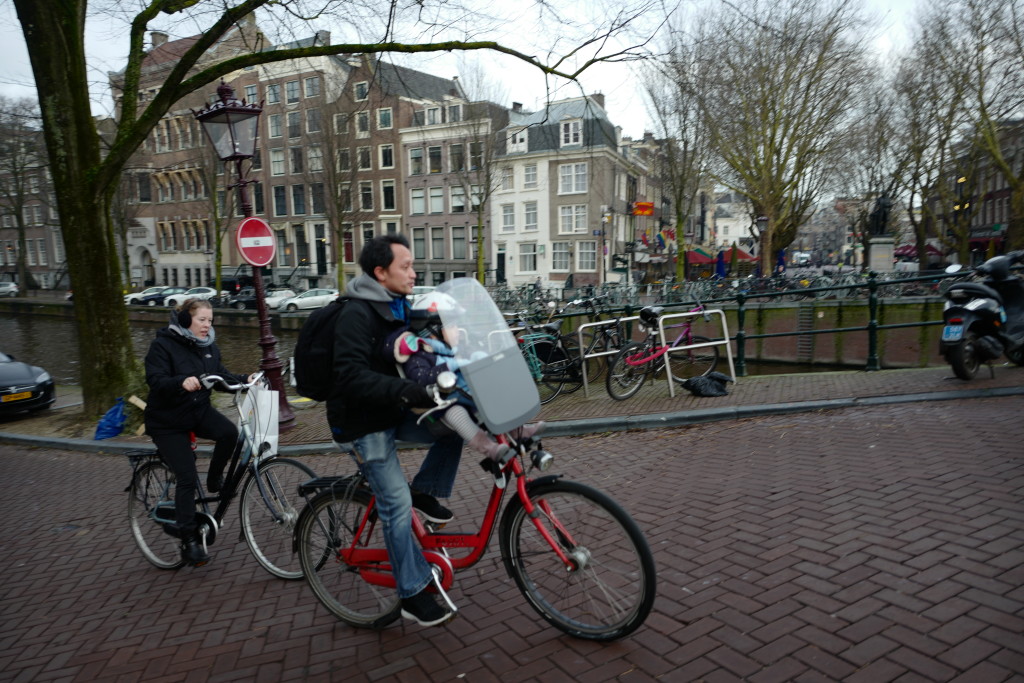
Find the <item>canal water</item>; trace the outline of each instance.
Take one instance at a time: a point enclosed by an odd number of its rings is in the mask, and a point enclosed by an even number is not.
[[[78,384],[80,375],[77,332],[71,320],[49,316],[0,314],[0,351],[13,356],[18,360],[43,367],[52,375],[57,384]],[[257,328],[216,326],[216,343],[221,350],[225,366],[234,373],[257,371],[263,351],[257,344],[259,333]],[[747,361],[747,376],[829,371],[839,369],[833,366],[784,363],[751,362]],[[135,354],[142,361],[155,334],[164,324],[132,321],[131,333]],[[286,365],[293,351],[298,335],[297,331],[284,330],[274,333],[277,340],[276,354]],[[719,369],[727,372],[724,357]]]

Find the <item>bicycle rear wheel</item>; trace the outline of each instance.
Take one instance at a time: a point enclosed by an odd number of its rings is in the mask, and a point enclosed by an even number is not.
[[[610,364],[606,380],[606,387],[609,394],[615,400],[625,400],[637,393],[642,386],[646,378],[648,363],[635,366],[627,363],[627,358],[649,354],[651,350],[648,345],[641,343],[632,343],[625,346]]]
[[[241,526],[246,543],[260,565],[273,575],[285,579],[293,580],[303,578],[298,556],[293,552],[293,536],[296,523],[304,502],[298,491],[300,484],[315,478],[314,472],[304,464],[290,459],[275,458],[263,461],[254,473],[249,475],[242,490],[240,504]]]
[[[567,359],[563,367],[564,381],[562,389],[562,393],[572,393],[578,390],[583,386],[582,365],[581,355],[576,337],[572,335],[561,336],[561,343]]]
[[[156,521],[155,516],[158,506],[161,518],[172,521],[175,517],[174,491],[176,478],[170,468],[158,459],[153,458],[139,466],[135,472],[129,491],[128,508],[129,524],[133,538],[147,561],[160,569],[178,569],[186,564],[181,556],[180,537],[171,533],[177,530],[175,526]]]
[[[360,488],[348,495],[328,490],[317,494],[307,505],[300,516],[296,532],[300,562],[304,577],[319,601],[340,620],[352,626],[362,628],[382,628],[400,616],[400,602],[395,588],[374,585],[364,580],[358,568],[346,564],[339,554],[340,549],[352,547],[354,543],[361,547],[384,547],[383,533],[376,533],[377,521],[375,513],[366,514],[372,497],[368,490]],[[354,541],[355,534],[361,535]]]
[[[550,624],[574,637],[602,641],[614,640],[632,633],[644,622],[652,607],[656,590],[656,574],[654,560],[643,534],[629,515],[614,501],[604,493],[575,482],[560,480],[529,487],[529,497],[545,526],[574,565],[570,570],[540,534],[520,500],[513,497],[503,515],[499,537],[505,567],[533,608]]]
[[[565,351],[550,341],[545,340],[535,342],[531,345],[540,365],[540,377],[536,381],[541,404],[545,404],[556,398],[563,388],[565,375],[565,366],[569,362]]]
[[[691,349],[676,351],[671,350],[667,352],[673,378],[677,383],[682,383],[691,378],[708,374],[716,369],[719,359],[719,346],[708,346]],[[704,336],[692,335],[692,343],[698,344],[712,341]]]

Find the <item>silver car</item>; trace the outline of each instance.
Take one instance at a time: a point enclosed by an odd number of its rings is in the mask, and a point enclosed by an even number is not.
[[[14,297],[19,295],[19,289],[17,283],[11,282],[0,282],[0,296]]]
[[[337,289],[322,289],[318,288],[308,290],[292,298],[285,299],[278,304],[278,309],[282,311],[290,312],[302,309],[312,309],[321,307],[336,299],[339,293]]]

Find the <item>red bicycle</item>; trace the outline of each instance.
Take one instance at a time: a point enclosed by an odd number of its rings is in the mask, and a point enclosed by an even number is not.
[[[654,560],[644,536],[630,516],[607,495],[588,486],[551,475],[530,479],[526,469],[547,470],[553,458],[537,441],[517,441],[516,430],[498,437],[513,448],[515,455],[502,465],[493,464],[494,483],[479,529],[472,533],[447,532],[413,515],[413,530],[435,575],[435,589],[455,608],[446,593],[454,583],[454,572],[475,565],[485,553],[496,524],[505,490],[515,490],[502,515],[498,535],[504,566],[532,607],[549,623],[574,637],[602,641],[617,639],[632,633],[644,622],[654,602],[656,578]],[[311,497],[296,526],[296,541],[304,576],[319,601],[340,620],[355,627],[381,628],[399,618],[400,604],[377,517],[373,493],[362,476],[322,477],[304,484],[300,491]]]

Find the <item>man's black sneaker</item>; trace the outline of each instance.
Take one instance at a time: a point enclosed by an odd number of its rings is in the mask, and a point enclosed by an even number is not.
[[[401,616],[413,621],[422,626],[435,626],[445,623],[456,614],[449,609],[438,605],[436,599],[425,589],[413,597],[401,599]]]
[[[435,523],[446,523],[452,520],[454,516],[450,510],[440,504],[437,499],[430,495],[413,491],[412,494],[412,501],[413,507],[421,513],[426,519]]]

